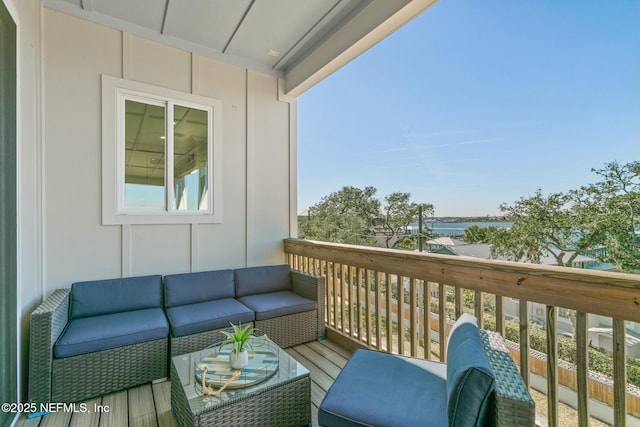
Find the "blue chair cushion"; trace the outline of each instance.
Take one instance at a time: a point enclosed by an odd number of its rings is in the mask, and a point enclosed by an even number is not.
[[[267,266],[244,268],[234,270],[235,282],[235,293],[236,297],[241,297],[254,294],[290,290],[291,288],[291,282],[290,269],[289,265],[278,265],[274,266]]]
[[[446,384],[445,380],[401,358],[389,354],[368,350],[357,350],[347,363],[327,392],[319,408],[318,421],[321,426],[341,427],[346,426],[392,426],[405,427],[409,426],[442,427],[448,425],[447,417]]]
[[[450,426],[484,426],[491,397],[495,387],[495,375],[483,349],[478,327],[470,323],[465,323],[457,326],[450,336],[448,346],[450,350],[447,356],[447,382],[448,416]]]
[[[162,291],[161,286],[162,276],[158,275],[82,282],[73,283],[71,287],[69,317],[73,319],[152,308],[160,308],[162,304]]]
[[[318,305],[315,301],[308,299],[290,291],[275,292],[252,295],[237,298],[240,302],[255,312],[255,320],[264,320],[287,315],[316,310]]]
[[[218,271],[213,271],[168,275],[164,277],[164,303],[165,307],[171,307],[228,298],[233,298],[235,295],[233,270],[220,270]]]
[[[170,330],[164,312],[160,307],[142,310],[88,317],[70,320],[65,329],[54,346],[53,352],[55,358],[61,358],[100,351],[160,339],[166,339]]]
[[[230,327],[230,323],[251,323],[254,319],[254,312],[233,298],[228,298],[211,301],[168,308],[166,311],[170,326],[172,336],[177,337],[213,330]]]

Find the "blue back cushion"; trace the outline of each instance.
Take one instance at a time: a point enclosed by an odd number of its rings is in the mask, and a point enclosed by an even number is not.
[[[290,290],[291,286],[290,266],[284,265],[253,267],[234,270],[235,280],[235,291],[237,297],[262,293],[282,291]]]
[[[161,286],[162,276],[158,275],[80,282],[73,283],[71,287],[69,317],[74,319],[158,307],[162,307],[162,291]]]
[[[172,307],[216,300],[234,297],[234,278],[232,270],[220,270],[214,271],[168,275],[164,279],[164,300],[165,307]]]
[[[485,421],[489,404],[495,385],[495,376],[485,354],[477,326],[470,323],[464,323],[455,328],[449,339],[447,359],[447,393],[449,426],[483,426]]]

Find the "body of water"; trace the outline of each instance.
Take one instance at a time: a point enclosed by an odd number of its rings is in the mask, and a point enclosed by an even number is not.
[[[437,237],[440,236],[463,236],[465,229],[475,225],[484,228],[492,226],[503,228],[510,228],[513,224],[510,222],[426,222],[425,224],[429,229],[432,235]]]

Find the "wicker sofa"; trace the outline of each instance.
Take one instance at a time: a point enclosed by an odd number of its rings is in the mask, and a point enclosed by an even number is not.
[[[325,396],[319,408],[318,421],[321,426],[366,426],[370,425],[403,426],[412,425],[466,427],[498,426],[503,427],[522,426],[535,427],[535,410],[534,403],[500,335],[496,333],[478,330],[474,316],[464,315],[453,325],[447,348],[447,364],[418,359],[408,358],[370,350],[357,350],[337,377]]]
[[[283,348],[314,340],[324,334],[324,278],[290,270],[289,265],[278,265],[163,276],[159,275],[73,283],[71,289],[56,289],[30,316],[29,401],[38,403],[51,402],[74,402],[167,377],[169,356],[187,353],[204,348],[222,339],[221,331],[230,329],[230,323],[253,323],[260,333],[265,333]]]
[[[162,306],[162,276],[149,276],[73,283],[70,289],[57,289],[31,314],[30,333],[29,401],[38,403],[51,402],[72,402],[130,387],[166,376],[169,327]]]
[[[164,278],[164,292],[165,308],[170,326],[170,352],[172,356],[191,352],[220,341],[223,337],[221,331],[230,330],[230,324],[253,322],[259,333],[265,333],[282,348],[314,340],[324,334],[324,307],[325,293],[324,278],[293,271],[286,265],[279,265],[168,275]]]

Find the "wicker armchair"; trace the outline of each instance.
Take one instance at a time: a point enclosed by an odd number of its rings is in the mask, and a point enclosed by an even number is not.
[[[57,289],[43,303],[32,312],[30,319],[30,352],[28,397],[30,402],[38,403],[55,402],[75,402],[127,388],[167,376],[167,361],[168,341],[167,337],[126,345],[64,357],[55,357],[54,352],[55,345],[70,323],[70,289]],[[160,288],[158,278],[158,293]]]
[[[357,350],[331,386],[319,408],[318,423],[322,426],[355,425],[382,425],[393,426],[424,425],[524,427],[535,427],[535,405],[505,345],[503,338],[495,332],[479,331],[472,316],[464,315],[454,324],[448,343],[447,364],[368,350]],[[357,395],[358,401],[352,400]]]

